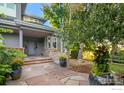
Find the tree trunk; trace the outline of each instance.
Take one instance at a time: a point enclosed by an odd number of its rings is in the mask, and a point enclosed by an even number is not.
[[[80,47],[78,55],[78,58],[79,62],[83,62],[83,59],[82,61],[83,57],[82,55],[83,49],[84,44],[82,43],[81,42]]]
[[[117,51],[117,44],[112,44],[111,57],[111,64],[113,61],[113,59]]]

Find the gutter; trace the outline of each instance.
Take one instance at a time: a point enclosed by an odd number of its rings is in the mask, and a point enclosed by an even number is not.
[[[38,29],[38,30],[45,30],[46,32],[50,32],[50,33],[57,33],[57,30],[52,28],[52,27],[47,27],[48,26],[38,25],[38,24],[28,23],[28,22],[21,21],[16,19],[14,21],[9,21],[10,20],[0,19],[0,25],[3,25],[4,26],[5,25],[5,26],[7,25],[7,26],[10,26],[10,27],[12,28],[12,27],[17,27],[17,28],[20,27],[20,28],[27,27],[27,28]],[[13,26],[11,27],[11,26]]]

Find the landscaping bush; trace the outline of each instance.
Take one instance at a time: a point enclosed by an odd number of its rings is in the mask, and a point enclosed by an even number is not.
[[[86,60],[90,61],[94,61],[95,57],[94,53],[91,51],[85,51],[81,54],[83,55],[83,59]]]
[[[0,47],[0,75],[6,77],[11,76],[13,80],[14,79],[15,80],[20,78],[21,76],[21,74],[22,70],[21,70],[23,63],[23,58],[27,57],[26,56],[22,51],[14,49],[9,49],[4,47]],[[1,81],[2,83],[2,78]]]
[[[14,70],[21,69],[21,68],[24,63],[24,61],[20,58],[14,58],[12,62],[11,61],[12,70]]]
[[[7,77],[9,73],[10,74],[12,71],[12,69],[10,65],[6,65],[0,64],[0,75]]]
[[[79,49],[72,49],[70,50],[71,54],[70,52],[70,57],[73,59],[77,59],[78,55]]]
[[[104,46],[100,46],[99,48],[98,46],[98,50],[97,48],[94,54],[95,56],[95,60],[94,61],[95,63],[92,70],[92,73],[97,76],[101,76],[105,73],[108,73],[110,70],[109,63],[108,65],[108,60],[105,60],[109,58],[109,53],[108,49]]]
[[[0,75],[0,85],[5,85],[6,83],[6,78],[4,76]]]
[[[66,56],[62,55],[59,57],[60,62],[61,61],[67,61],[67,60]]]
[[[0,64],[9,64],[11,62],[12,58],[12,53],[9,52],[8,49],[7,49],[4,47],[0,47]]]
[[[119,60],[124,60],[124,50],[119,50],[118,52],[117,50],[116,57],[117,55]]]
[[[8,49],[8,52],[10,52],[12,57],[15,58],[22,58],[22,59],[28,56],[21,51],[22,50],[12,49]]]
[[[22,51],[14,49],[8,49],[4,47],[1,47],[0,50],[0,64],[10,64],[13,59],[16,58],[21,58],[22,59],[26,57],[26,56]]]

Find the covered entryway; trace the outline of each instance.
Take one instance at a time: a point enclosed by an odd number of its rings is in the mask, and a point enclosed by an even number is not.
[[[26,28],[23,28],[23,45],[25,54],[27,54],[29,56],[45,56],[45,52],[47,49],[47,36],[51,36],[49,35],[53,34],[47,31],[34,29],[28,28],[24,27]]]
[[[34,38],[28,37],[24,37],[24,42],[25,54],[27,54],[29,56],[43,56],[45,48],[45,38]]]
[[[7,32],[5,36],[5,40],[2,42],[4,42],[6,47],[10,48],[14,48],[22,50],[29,56],[39,56],[44,55],[42,56],[46,55],[45,56],[49,54],[49,49],[55,48],[59,48],[59,43],[56,43],[60,40],[58,38],[57,40],[56,34],[57,30],[53,29],[53,28],[38,24],[31,23],[18,20],[11,21],[9,20],[0,19],[1,25],[0,23],[0,27],[4,28],[8,28],[13,30],[13,33],[9,34]]]

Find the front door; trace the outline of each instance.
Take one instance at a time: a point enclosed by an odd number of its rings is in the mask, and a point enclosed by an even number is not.
[[[39,56],[43,55],[44,45],[44,41],[42,38],[41,40],[37,39],[29,39],[31,40],[28,39],[24,41],[25,54],[27,54],[29,56]]]
[[[27,53],[31,56],[35,56],[36,55],[36,51],[35,42],[31,41],[29,43],[28,49],[29,47],[29,53]]]
[[[36,53],[34,52],[36,51],[35,47],[35,43],[32,41],[27,40],[27,41],[24,42],[25,54],[27,54],[29,56],[35,56]]]

